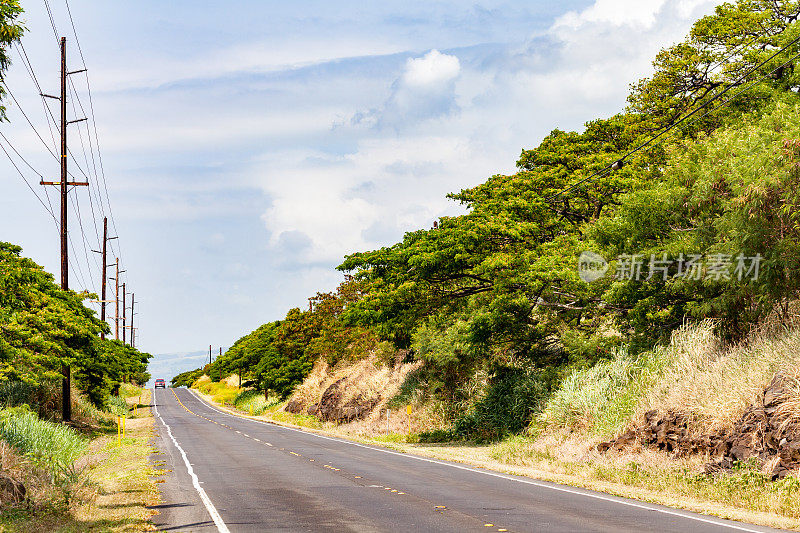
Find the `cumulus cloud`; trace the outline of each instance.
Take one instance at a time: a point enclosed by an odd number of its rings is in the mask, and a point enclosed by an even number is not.
[[[649,73],[651,59],[660,48],[683,38],[695,19],[712,9],[718,1],[670,0],[643,3],[632,0],[598,0],[591,7],[560,16],[546,32],[531,35],[528,41],[504,46],[433,51],[406,58],[396,78],[387,85],[389,94],[380,106],[357,111],[351,124],[334,128],[330,136],[350,139],[347,152],[332,155],[322,150],[272,153],[259,181],[273,203],[262,218],[273,236],[272,245],[290,253],[279,237],[296,231],[309,238],[294,253],[299,261],[337,263],[344,254],[393,243],[406,231],[429,226],[437,216],[462,212],[460,207],[444,199],[444,194],[480,183],[493,173],[512,173],[521,147],[532,147],[553,128],[579,128],[584,121],[622,111],[630,83]]]
[[[459,58],[433,49],[421,57],[407,59],[402,74],[393,84],[391,95],[380,108],[355,114],[354,123],[375,126],[379,129],[390,128],[397,130],[424,120],[443,116],[455,112],[458,107],[456,103],[455,84],[461,70]]]

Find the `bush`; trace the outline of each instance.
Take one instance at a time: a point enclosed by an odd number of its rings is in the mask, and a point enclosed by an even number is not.
[[[419,434],[418,441],[420,443],[436,443],[452,441],[455,437],[451,430],[435,429],[430,431],[425,431]]]
[[[514,368],[502,368],[497,370],[490,381],[486,396],[481,399],[465,414],[456,419],[453,430],[454,434],[460,437],[481,441],[489,441],[498,440],[509,434],[519,433],[527,426],[533,415],[543,407],[549,391],[547,381],[541,372]]]
[[[127,416],[129,412],[129,408],[127,403],[124,399],[119,396],[110,396],[107,402],[109,412],[115,415],[120,416]]]
[[[195,381],[199,379],[203,375],[204,369],[202,368],[197,369],[181,373],[171,379],[171,383],[172,387],[191,387]]]
[[[125,398],[139,396],[143,390],[141,388],[135,385],[128,383],[122,383],[119,388],[118,394],[121,398]]]
[[[237,387],[230,387],[225,381],[215,382],[204,380],[199,380],[195,383],[195,387],[202,393],[212,396],[212,399],[216,402],[224,404],[232,404],[240,392],[242,390]]]

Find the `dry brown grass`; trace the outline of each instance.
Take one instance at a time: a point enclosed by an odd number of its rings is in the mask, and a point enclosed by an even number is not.
[[[695,421],[695,431],[708,432],[730,427],[761,394],[777,372],[795,375],[800,371],[800,329],[778,331],[762,328],[741,344],[725,348],[713,334],[713,324],[706,322],[677,331],[670,346],[661,354],[666,359],[662,377],[642,402],[634,419],[640,418],[641,414],[649,409],[672,410],[690,415]]]
[[[318,402],[327,388],[338,380],[343,380],[339,390],[342,394],[341,403],[344,404],[353,398],[379,399],[375,407],[365,419],[341,426],[342,430],[363,433],[373,432],[377,427],[386,430],[386,403],[394,397],[410,372],[419,368],[421,362],[398,364],[392,367],[383,364],[375,355],[352,362],[342,363],[333,369],[323,361],[317,362],[312,371],[293,393],[290,400],[300,401],[304,411],[311,405]],[[438,416],[433,406],[416,406],[410,417],[403,409],[401,414],[396,408],[390,418],[390,431],[406,431],[411,428],[413,432],[430,425],[430,421]]]

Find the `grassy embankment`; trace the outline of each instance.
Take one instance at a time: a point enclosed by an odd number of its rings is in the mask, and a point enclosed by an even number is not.
[[[3,511],[0,517],[0,530],[11,532],[81,532],[88,531],[119,532],[154,531],[150,519],[153,513],[146,507],[158,502],[158,493],[154,477],[160,473],[149,463],[153,425],[153,419],[149,409],[151,391],[124,384],[118,397],[111,401],[110,412],[101,412],[81,400],[75,409],[76,429],[42,420],[25,408],[6,409],[0,412],[0,427],[3,473],[26,486],[26,500],[15,503],[3,502]],[[125,438],[117,439],[116,415],[127,413]]]
[[[800,329],[760,331],[738,346],[725,346],[714,336],[712,326],[707,323],[677,331],[670,345],[634,357],[621,350],[613,359],[570,372],[539,413],[535,414],[527,431],[492,444],[478,445],[469,442],[421,444],[418,428],[431,429],[417,418],[433,408],[416,405],[410,417],[403,408],[393,411],[388,432],[379,409],[365,420],[339,425],[323,423],[313,417],[282,412],[285,402],[265,401],[261,394],[232,387],[230,382],[211,383],[205,376],[195,384],[206,398],[273,421],[315,429],[364,442],[380,444],[400,450],[607,492],[734,519],[800,530],[800,479],[795,475],[775,482],[753,465],[741,464],[727,474],[704,474],[702,467],[709,457],[695,456],[679,458],[665,452],[638,447],[600,454],[594,446],[639,423],[644,412],[653,409],[684,413],[691,420],[690,431],[698,435],[729,428],[758,397],[777,371],[789,377],[796,386],[784,406],[800,419]],[[305,395],[310,383],[323,384],[318,368],[305,382]]]
[[[264,394],[257,391],[238,387],[238,376],[233,375],[219,382],[212,382],[208,376],[204,375],[195,382],[192,387],[205,399],[242,414],[263,418],[278,422],[306,428],[320,429],[326,426],[316,418],[312,416],[287,413],[281,410],[286,403],[275,397],[265,398]]]

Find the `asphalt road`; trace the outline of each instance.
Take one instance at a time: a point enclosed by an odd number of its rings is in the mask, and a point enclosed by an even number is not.
[[[169,471],[162,486],[164,500],[154,521],[161,531],[208,531],[435,532],[501,531],[608,532],[760,532],[776,530],[728,521],[599,493],[371,447],[288,428],[236,417],[212,407],[185,389],[155,390],[158,455],[154,458]]]

